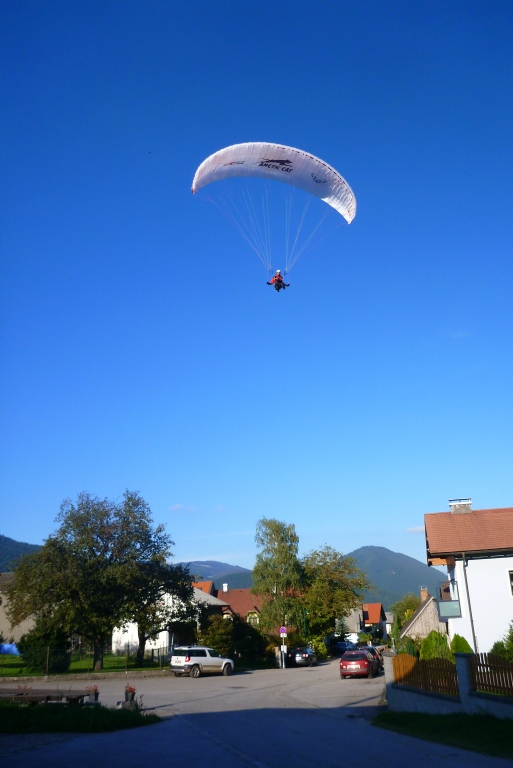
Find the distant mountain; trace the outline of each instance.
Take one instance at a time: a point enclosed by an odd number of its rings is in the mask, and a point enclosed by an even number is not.
[[[13,564],[16,559],[24,555],[38,551],[41,547],[40,546],[16,541],[8,537],[0,535],[0,572],[4,572],[12,570]]]
[[[365,546],[347,554],[356,560],[358,565],[366,574],[368,579],[374,586],[373,590],[364,593],[364,602],[381,602],[386,610],[408,592],[419,595],[421,586],[426,586],[432,595],[436,595],[436,589],[446,578],[445,573],[411,557],[379,546]],[[217,589],[222,589],[222,583],[228,583],[229,588],[252,587],[252,570],[216,561],[194,561],[188,564],[192,573],[196,574],[199,580],[213,580]]]
[[[368,578],[373,584],[375,589],[365,593],[364,599],[368,602],[382,602],[386,611],[404,595],[410,592],[419,595],[420,587],[425,586],[434,597],[436,590],[446,579],[446,574],[438,569],[429,567],[424,563],[401,553],[393,552],[387,548],[376,546],[365,546],[347,554],[356,560],[359,568],[365,572]]]
[[[243,568],[239,565],[230,565],[230,563],[222,563],[217,560],[193,560],[189,563],[178,563],[178,565],[187,565],[192,575],[197,577],[197,581],[211,581],[218,580],[235,573],[247,573],[251,574],[250,568]]]

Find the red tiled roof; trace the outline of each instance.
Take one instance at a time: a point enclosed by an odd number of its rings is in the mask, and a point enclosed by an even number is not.
[[[386,619],[385,613],[383,607],[381,603],[366,603],[368,604],[363,604],[364,620],[367,623],[373,624],[377,624]]]
[[[241,588],[237,589],[229,589],[226,593],[219,589],[217,592],[217,597],[222,600],[230,604],[233,611],[243,618],[246,618],[247,614],[255,612],[260,613],[260,609],[262,604],[262,599],[259,595],[252,594],[250,588]]]
[[[457,554],[464,552],[468,554],[481,552],[513,550],[513,508],[500,508],[496,509],[473,510],[466,513],[456,513],[448,512],[424,514],[428,553],[428,557]]]
[[[192,582],[194,588],[199,589],[207,594],[214,596],[214,583],[211,581],[201,581],[197,582]]]

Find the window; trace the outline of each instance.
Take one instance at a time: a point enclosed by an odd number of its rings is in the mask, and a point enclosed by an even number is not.
[[[509,577],[511,592],[513,596],[513,571],[509,571]]]
[[[190,656],[197,657],[206,657],[207,655],[206,651],[203,649],[194,649],[196,650],[191,650],[190,655]]]
[[[257,613],[255,612],[250,612],[249,614],[248,612],[246,619],[248,624],[252,626],[257,626],[259,623],[259,617]]]
[[[212,649],[208,649],[210,657],[219,658],[220,656],[219,652],[216,652],[218,651]]]

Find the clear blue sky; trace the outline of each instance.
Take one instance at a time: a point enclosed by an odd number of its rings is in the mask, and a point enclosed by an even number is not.
[[[1,534],[38,544],[52,531],[61,500],[83,491],[118,499],[126,488],[139,491],[176,540],[176,559],[217,559],[252,567],[255,523],[263,515],[295,523],[303,552],[327,542],[345,553],[365,544],[381,545],[424,560],[424,537],[407,531],[423,524],[423,513],[448,509],[448,498],[471,495],[476,509],[513,504],[512,333],[513,8],[510,2],[297,2],[16,1],[1,6],[1,137],[2,377]],[[243,141],[273,141],[306,149],[336,167],[351,185],[359,202],[356,220],[338,230],[320,250],[297,262],[285,296],[266,287],[263,266],[215,208],[189,192],[193,174],[204,157],[225,146]]]

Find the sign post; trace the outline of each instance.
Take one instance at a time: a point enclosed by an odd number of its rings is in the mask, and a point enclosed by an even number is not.
[[[286,654],[287,646],[283,643],[283,639],[287,637],[286,627],[282,626],[280,629],[280,637],[282,638],[281,651],[281,663],[282,669],[285,669]]]

